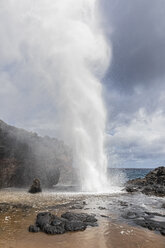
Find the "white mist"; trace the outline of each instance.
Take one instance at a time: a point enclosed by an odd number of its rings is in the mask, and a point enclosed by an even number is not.
[[[100,81],[109,65],[111,55],[111,51],[106,42],[100,23],[100,17],[98,11],[98,1],[94,0],[42,0],[38,1],[30,0],[18,0],[12,1],[6,0],[1,2],[2,16],[5,27],[0,49],[3,61],[10,65],[9,69],[14,67],[10,84],[16,86],[15,93],[19,102],[19,112],[32,111],[35,105],[35,120],[31,125],[36,123],[42,125],[42,119],[48,128],[50,124],[56,129],[58,127],[58,132],[64,141],[71,146],[74,156],[74,167],[78,170],[79,181],[83,191],[104,192],[108,190],[108,185],[106,173],[107,165],[107,159],[104,150],[104,142],[106,119],[106,111],[103,100],[102,91],[102,86]],[[48,111],[46,112],[42,103],[42,98],[44,103],[47,101],[50,105],[50,111],[52,118],[48,119]],[[19,97],[22,93],[26,97]],[[10,76],[6,79],[10,80]],[[21,92],[17,91],[21,88]],[[26,100],[26,104],[22,103]]]

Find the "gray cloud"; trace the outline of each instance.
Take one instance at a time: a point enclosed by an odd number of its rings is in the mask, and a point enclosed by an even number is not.
[[[165,119],[165,34],[165,1],[146,0],[122,1],[123,0],[111,1],[102,0],[101,6],[104,17],[103,23],[108,40],[111,40],[113,51],[112,64],[108,70],[104,80],[105,86],[105,94],[108,112],[108,142],[110,158],[110,164],[114,161],[119,164],[126,166],[155,166],[165,162],[165,149],[164,128],[163,124]]]
[[[100,0],[100,9],[102,13],[102,23],[107,39],[112,45],[112,50],[113,56],[111,64],[103,81],[105,88],[104,94],[108,113],[108,122],[107,126],[108,136],[107,141],[111,162],[113,164],[117,164],[133,166],[142,166],[158,165],[165,161],[165,139],[164,135],[165,119],[165,8],[165,0]],[[31,12],[31,1],[24,6],[26,1],[18,6],[14,5],[11,1],[3,0],[0,3],[0,33],[1,37],[0,42],[0,118],[11,124],[22,127],[33,129],[41,134],[45,134],[56,135],[55,131],[56,115],[55,110],[56,106],[51,90],[47,90],[46,83],[51,89],[51,84],[57,77],[57,72],[53,69],[58,67],[58,51],[61,46],[51,29],[46,32],[45,27],[49,26],[45,17],[41,20]],[[53,51],[56,55],[56,62],[52,56],[52,47],[56,44],[55,50]],[[50,71],[52,74],[52,81],[49,77]],[[54,15],[50,15],[51,23]],[[51,130],[51,123],[54,123]]]
[[[113,57],[112,64],[108,71],[107,75],[108,79],[111,78],[114,86],[125,91],[132,89],[136,84],[140,84],[148,86],[153,84],[157,78],[164,77],[165,75],[165,34],[165,1],[159,0],[158,1],[152,0],[136,0],[132,1],[130,0],[124,1],[120,0],[114,1],[104,1],[102,6],[105,14],[104,24],[106,28],[107,37],[111,40],[113,47]],[[109,33],[110,25],[112,26],[112,32]]]

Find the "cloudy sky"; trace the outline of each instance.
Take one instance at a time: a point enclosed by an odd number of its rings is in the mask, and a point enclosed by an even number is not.
[[[108,127],[110,147],[117,159],[121,159],[121,164],[146,167],[150,167],[165,164],[165,31],[165,1],[161,0],[128,0],[124,1],[120,0],[112,1],[103,0],[102,11],[104,14],[104,25],[108,40],[111,40],[113,52],[112,62],[105,79],[107,105],[109,116],[109,123]]]
[[[112,165],[117,165],[125,167],[154,167],[160,165],[165,165],[165,0],[101,0],[99,8],[102,16],[101,25],[106,37],[107,41],[112,48],[112,56],[111,63],[103,80],[105,101],[108,113],[107,131],[108,135],[107,140],[109,157]],[[18,6],[14,6],[14,1],[1,0],[0,3],[0,110],[0,118],[10,124],[20,127],[24,127],[30,130],[36,131],[43,135],[47,134],[52,135],[54,128],[44,120],[49,119],[55,119],[54,114],[56,106],[50,95],[43,82],[49,79],[40,66],[33,70],[33,65],[35,58],[39,60],[38,54],[41,50],[36,50],[40,43],[43,56],[48,56],[45,46],[46,42],[46,37],[41,37],[37,28],[40,21],[37,17],[33,21],[33,32],[34,36],[30,38],[31,43],[25,42],[32,32],[30,26],[31,19],[27,12],[26,19],[18,15],[22,10],[22,5]],[[23,29],[27,23],[27,30]],[[19,18],[23,18],[22,24]],[[51,60],[51,56],[49,56],[49,63]],[[33,40],[36,41],[34,46]],[[28,8],[32,8],[29,4]],[[43,67],[46,68],[47,64]]]

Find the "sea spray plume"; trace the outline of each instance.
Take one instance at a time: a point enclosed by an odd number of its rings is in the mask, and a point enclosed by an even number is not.
[[[106,191],[108,186],[106,175],[107,161],[104,149],[104,136],[106,120],[106,113],[102,96],[102,87],[99,79],[100,77],[107,67],[109,62],[109,50],[103,36],[98,24],[98,17],[96,5],[96,1],[76,1],[65,1],[65,7],[60,14],[66,26],[66,32],[62,34],[64,42],[61,53],[58,54],[59,58],[58,61],[60,61],[58,65],[59,71],[63,70],[62,75],[58,75],[59,82],[58,89],[59,95],[58,99],[60,114],[63,138],[69,143],[73,149],[74,159],[74,164],[75,168],[78,168],[82,189],[86,191]],[[63,18],[65,15],[65,21]]]
[[[99,192],[107,190],[107,184],[106,173],[107,161],[104,150],[104,136],[106,120],[106,111],[104,105],[102,94],[102,87],[100,80],[108,66],[111,50],[107,45],[99,23],[99,17],[96,0],[42,0],[38,1],[30,0],[20,0],[11,1],[7,0],[1,2],[2,12],[2,18],[7,20],[5,21],[6,28],[3,37],[1,49],[2,51],[1,62],[6,60],[7,68],[12,71],[7,79],[12,78],[11,84],[15,86],[17,90],[21,87],[22,92],[27,89],[30,106],[36,105],[36,99],[40,99],[38,105],[43,97],[50,104],[51,114],[50,120],[57,129],[57,120],[59,125],[58,132],[67,144],[71,145],[74,155],[74,166],[77,170],[79,175],[82,190]],[[40,120],[47,119],[48,112],[43,109],[39,109],[39,115]],[[12,50],[8,49],[4,49],[8,41],[12,39],[13,45]],[[52,109],[54,109],[54,113],[52,115]]]

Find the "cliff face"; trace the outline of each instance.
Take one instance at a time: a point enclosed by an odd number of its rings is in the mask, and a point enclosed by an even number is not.
[[[32,180],[36,177],[40,178],[42,184],[46,187],[50,187],[58,183],[59,179],[63,182],[67,183],[72,180],[72,157],[70,149],[61,141],[54,138],[46,137],[41,137],[34,133],[33,133],[7,125],[7,124],[0,120],[0,187],[22,187],[29,186]]]

